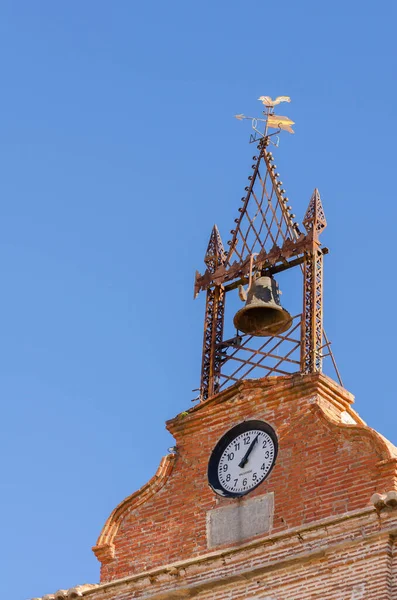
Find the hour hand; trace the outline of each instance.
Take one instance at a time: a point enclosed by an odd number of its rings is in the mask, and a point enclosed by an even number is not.
[[[241,468],[244,468],[252,451],[254,446],[258,440],[259,434],[257,434],[257,435],[252,442],[247,451],[241,460],[238,466]]]

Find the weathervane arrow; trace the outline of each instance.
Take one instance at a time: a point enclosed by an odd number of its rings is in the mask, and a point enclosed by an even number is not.
[[[265,122],[268,120],[266,119],[258,118],[256,117],[246,116],[243,114],[237,114],[239,115],[234,115],[234,116],[236,119],[241,120],[247,119],[253,121],[260,121]]]

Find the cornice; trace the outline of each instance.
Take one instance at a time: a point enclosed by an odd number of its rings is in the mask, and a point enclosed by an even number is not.
[[[217,407],[233,399],[244,401],[245,397],[249,401],[250,393],[260,390],[274,401],[282,398],[286,402],[296,400],[297,396],[301,398],[318,394],[342,411],[346,411],[362,423],[357,414],[352,410],[351,405],[354,401],[354,396],[330,378],[320,373],[310,374],[297,373],[292,375],[243,380],[203,402],[179,414],[166,422],[166,426],[172,435],[201,426],[203,417],[214,414]]]

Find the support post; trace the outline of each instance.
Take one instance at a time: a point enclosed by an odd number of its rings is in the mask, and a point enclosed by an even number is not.
[[[302,321],[302,340],[301,363],[301,371],[304,373],[322,372],[322,350],[323,328],[323,255],[317,244],[313,244],[313,248],[312,252],[306,254],[303,269],[303,293],[304,301]]]
[[[204,332],[203,350],[202,371],[201,384],[200,388],[202,401],[214,395],[219,391],[221,366],[221,355],[219,348],[223,338],[223,333],[225,302],[225,292],[221,286],[216,286],[207,290]]]
[[[303,305],[301,347],[301,372],[306,373],[322,372],[323,321],[323,254],[320,248],[319,235],[327,225],[319,192],[315,189],[310,201],[303,223],[308,234],[312,235],[312,249],[306,253],[303,268]]]
[[[219,392],[222,357],[219,347],[223,339],[223,334],[225,307],[225,292],[222,285],[215,285],[207,290],[204,329],[203,349],[200,392],[200,400],[203,401]],[[226,257],[222,241],[216,225],[214,225],[208,246],[205,258],[205,262],[209,272],[214,273],[219,266],[224,264]]]

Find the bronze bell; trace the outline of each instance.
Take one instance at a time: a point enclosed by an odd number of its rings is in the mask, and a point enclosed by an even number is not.
[[[262,276],[254,280],[253,279],[246,295],[246,305],[236,313],[233,321],[236,329],[250,335],[257,336],[271,336],[280,334],[286,331],[291,327],[292,319],[288,311],[282,308],[279,299],[279,291],[277,282],[271,277],[267,276]]]

